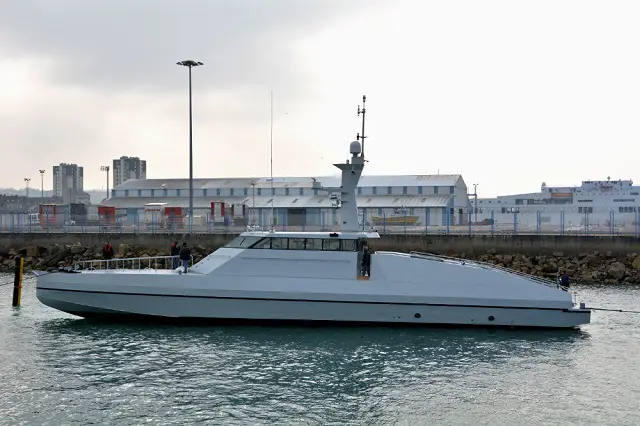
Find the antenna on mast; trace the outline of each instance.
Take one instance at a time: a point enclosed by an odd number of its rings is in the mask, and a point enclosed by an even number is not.
[[[362,132],[357,134],[357,140],[361,141],[361,145],[362,149],[361,152],[361,156],[364,160],[364,146],[365,138],[368,136],[365,136],[365,116],[366,110],[365,105],[366,99],[366,95],[363,95],[362,99],[363,99],[362,109],[361,109],[359,104],[358,106],[357,114],[359,117],[361,113],[362,115]]]

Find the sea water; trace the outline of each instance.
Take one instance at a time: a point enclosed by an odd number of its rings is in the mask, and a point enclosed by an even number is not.
[[[27,280],[20,308],[11,308],[12,285],[0,286],[0,425],[176,424],[333,424],[337,425],[428,424],[478,424],[482,425],[559,424],[640,425],[640,314],[595,311],[590,324],[573,331],[529,331],[369,327],[276,327],[111,325],[94,323],[50,309],[36,300],[33,280]],[[604,286],[576,287],[580,300],[591,306],[639,310],[640,287]],[[1,275],[0,284],[12,282],[10,275]]]

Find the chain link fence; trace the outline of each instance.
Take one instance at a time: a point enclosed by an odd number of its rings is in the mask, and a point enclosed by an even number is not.
[[[257,209],[253,213],[250,209],[237,216],[231,214],[215,217],[211,214],[211,209],[195,209],[192,222],[186,214],[166,214],[161,211],[145,211],[141,209],[122,209],[108,215],[94,214],[74,215],[68,209],[40,214],[36,213],[0,213],[0,233],[95,233],[114,234],[129,233],[152,234],[176,234],[195,233],[199,234],[238,233],[248,230],[269,230],[272,225],[275,231],[339,231],[340,215],[337,209]],[[366,208],[359,210],[359,225],[362,231],[374,230],[382,234],[424,234],[481,235],[562,235],[640,236],[640,211],[597,211],[587,210],[583,212],[563,211],[535,211],[529,212],[493,210],[485,210],[480,214],[447,208],[415,208],[399,210]]]

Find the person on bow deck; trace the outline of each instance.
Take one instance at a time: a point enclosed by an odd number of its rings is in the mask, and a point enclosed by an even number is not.
[[[191,257],[191,253],[189,248],[188,247],[186,242],[183,242],[183,245],[180,251],[179,256],[182,263],[182,265],[184,269],[184,273],[186,274],[188,270],[189,261]]]
[[[172,243],[170,251],[170,255],[172,256],[172,269],[176,269],[179,265],[180,255],[180,251],[181,251],[178,245],[177,241],[173,242],[175,243]]]
[[[109,242],[105,242],[102,252],[103,254],[103,259],[108,260],[113,259],[114,255],[114,251],[112,247]]]
[[[114,251],[112,247],[108,241],[104,244],[102,251],[103,259],[107,261],[106,263],[106,267],[108,270],[109,266],[109,260],[113,259],[114,255]]]

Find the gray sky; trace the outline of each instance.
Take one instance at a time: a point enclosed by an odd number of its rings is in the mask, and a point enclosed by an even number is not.
[[[332,162],[345,160],[349,143],[360,129],[356,109],[363,93],[368,95],[368,174],[462,173],[469,186],[478,181],[481,196],[539,190],[540,184],[578,184],[582,179],[636,178],[640,131],[636,123],[640,114],[640,59],[636,53],[640,30],[636,23],[640,10],[638,1],[505,1],[259,0],[208,1],[184,0],[74,0],[0,0],[0,143],[4,154],[0,186],[23,186],[23,177],[32,177],[32,186],[39,186],[38,168],[47,169],[45,187],[51,188],[51,165],[71,161],[85,167],[85,188],[102,188],[106,177],[99,167],[122,155],[146,158],[150,177],[188,177],[187,70],[174,64],[186,58],[202,61],[205,66],[194,70],[194,172],[196,177],[269,175],[269,90],[274,91],[274,175],[333,175]],[[18,146],[17,161],[7,154]]]

